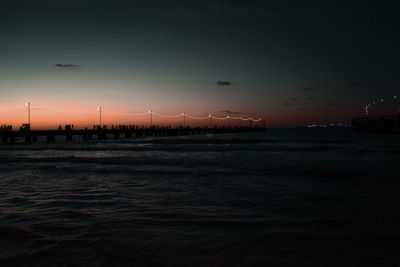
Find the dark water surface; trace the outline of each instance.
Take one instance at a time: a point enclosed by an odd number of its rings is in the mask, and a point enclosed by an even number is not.
[[[361,134],[347,129],[276,129],[264,133],[109,140],[103,141],[5,146],[0,146],[0,266],[400,266],[400,136]]]

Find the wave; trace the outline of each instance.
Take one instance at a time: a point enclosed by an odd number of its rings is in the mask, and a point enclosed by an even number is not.
[[[294,177],[327,178],[337,180],[345,180],[349,181],[354,180],[375,180],[388,180],[398,181],[396,173],[388,172],[371,172],[367,170],[351,169],[338,169],[326,167],[310,166],[311,167],[295,166],[269,166],[245,165],[216,162],[218,163],[201,164],[191,161],[183,162],[175,161],[176,164],[153,162],[117,162],[109,161],[105,163],[97,162],[94,165],[84,164],[78,160],[76,165],[37,165],[17,164],[18,168],[23,172],[30,171],[36,171],[55,175],[55,180],[59,175],[61,180],[65,175],[93,175],[97,176],[102,175],[106,176],[115,175],[120,175],[128,177],[175,177],[230,177],[253,176],[269,178],[274,177]],[[29,199],[13,198],[17,204],[29,204]],[[11,167],[7,168],[0,168],[0,172],[7,173],[11,171],[15,172],[15,167]],[[109,200],[114,197],[108,196]],[[87,196],[88,200],[91,197]]]
[[[220,146],[203,146],[197,145],[188,146],[190,145],[182,146],[114,146],[92,147],[84,147],[86,146],[78,147],[28,147],[16,149],[10,149],[13,151],[60,151],[60,152],[67,151],[87,151],[92,152],[111,151],[109,152],[118,151],[147,152],[167,151],[170,152],[212,152],[235,151],[261,151],[259,152],[267,151],[287,152],[306,151],[325,151],[335,149],[335,147],[322,145],[312,146],[278,146],[280,145],[268,146],[264,145],[260,146],[248,146],[246,147],[233,144]]]

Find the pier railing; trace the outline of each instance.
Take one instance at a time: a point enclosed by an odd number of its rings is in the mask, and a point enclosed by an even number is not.
[[[59,137],[67,142],[72,141],[76,139],[84,141],[95,139],[101,140],[105,139],[126,137],[127,138],[135,137],[158,136],[171,136],[190,135],[213,134],[234,133],[251,132],[264,131],[266,128],[254,127],[237,127],[233,128],[227,127],[209,128],[205,127],[191,128],[165,128],[163,127],[159,128],[152,127],[148,128],[137,128],[115,129],[99,129],[90,130],[86,129],[82,130],[74,130],[70,129],[66,130],[33,130],[11,131],[6,131],[0,132],[1,141],[3,145],[12,144],[16,144],[18,139],[19,143],[24,143],[26,144],[38,142],[40,136],[46,142],[55,142],[57,137]]]
[[[362,131],[372,132],[389,133],[395,133],[400,134],[400,113],[386,113],[384,114],[376,114],[366,115],[358,117],[352,119],[352,125],[355,130]]]

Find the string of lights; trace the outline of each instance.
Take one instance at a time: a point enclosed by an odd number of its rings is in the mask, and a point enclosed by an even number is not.
[[[184,116],[190,118],[190,119],[203,120],[211,118],[209,117],[211,116],[202,117],[198,117],[192,116],[185,114],[183,114]]]
[[[383,98],[379,99],[381,100],[375,101],[374,101],[371,103],[366,104],[364,108],[366,116],[367,115],[368,115],[370,111],[373,107],[377,106],[377,104],[382,103],[384,103],[385,102]],[[395,94],[392,99],[397,103],[397,100],[398,98]]]
[[[109,109],[105,109],[99,106],[99,107],[93,109],[79,110],[64,110],[46,107],[35,106],[33,110],[41,112],[46,112],[69,113],[82,113],[101,112],[102,111],[107,113],[119,115],[124,116],[141,116],[149,114],[164,118],[187,118],[195,120],[205,120],[209,119],[220,120],[237,120],[258,122],[262,120],[261,118],[257,119],[250,117],[246,118],[235,116],[230,116],[228,115],[224,117],[218,117],[211,114],[207,116],[195,116],[189,115],[183,112],[179,114],[174,115],[158,113],[151,110],[144,112],[131,113],[115,111]],[[19,108],[24,106],[28,107],[28,111],[30,114],[30,103],[26,103],[25,105],[8,105],[0,104],[0,107],[14,108],[18,107]]]
[[[48,109],[38,108],[35,110],[40,111],[52,112],[65,113],[88,113],[97,111],[96,109],[84,110],[64,110]]]
[[[102,110],[110,113],[124,115],[128,116],[145,115],[150,113],[159,117],[170,118],[175,118],[186,117],[191,119],[200,120],[204,120],[212,118],[212,119],[221,120],[227,120],[229,119],[247,121],[252,121],[257,122],[262,120],[261,118],[257,119],[250,117],[246,118],[240,117],[234,117],[227,115],[229,116],[223,117],[217,117],[211,114],[207,115],[209,116],[200,117],[189,115],[185,113],[177,114],[175,115],[163,114],[149,110],[148,112],[134,113],[129,113],[112,111],[107,109]]]
[[[238,119],[244,121],[253,121],[255,122],[263,120],[261,118],[257,119],[255,119],[251,117],[246,118],[238,117],[228,117],[231,119]]]
[[[150,112],[155,115],[160,117],[171,118],[176,118],[180,117],[185,116],[185,114],[171,115],[157,113],[153,111]]]
[[[216,117],[212,115],[211,114],[211,118],[218,120],[226,120],[230,117],[226,116],[228,117]]]

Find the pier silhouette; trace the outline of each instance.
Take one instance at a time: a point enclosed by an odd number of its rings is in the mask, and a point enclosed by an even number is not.
[[[118,138],[148,137],[153,136],[175,136],[192,135],[213,134],[236,133],[265,131],[265,123],[262,127],[238,127],[216,126],[211,128],[206,126],[200,127],[192,127],[188,126],[184,127],[177,127],[173,128],[170,126],[155,126],[147,127],[135,125],[120,125],[116,126],[112,125],[110,129],[105,125],[95,125],[92,130],[87,128],[79,130],[75,130],[70,126],[63,129],[58,128],[57,130],[30,130],[28,126],[25,130],[22,126],[20,131],[14,131],[10,130],[0,131],[1,140],[3,145],[12,144],[16,144],[17,138],[22,139],[22,143],[28,144],[38,142],[39,137],[44,137],[46,142],[55,142],[57,137],[63,138],[67,142],[73,141],[73,136],[77,140],[87,141],[94,139],[100,140]]]
[[[117,112],[99,107],[90,110],[82,111],[71,111],[53,110],[53,112],[73,112],[82,113],[99,111],[99,119],[98,124],[93,125],[93,128],[75,129],[73,124],[58,125],[57,130],[33,130],[31,123],[31,105],[28,101],[25,105],[27,109],[28,123],[24,123],[19,127],[19,131],[14,131],[11,125],[6,125],[0,126],[0,137],[3,145],[20,143],[21,139],[27,144],[37,142],[39,137],[44,137],[47,142],[56,142],[56,137],[60,137],[66,141],[70,141],[76,139],[84,141],[94,139],[103,140],[101,139],[127,137],[164,136],[171,136],[203,134],[238,133],[260,131],[266,129],[265,120],[249,117],[245,118],[237,116],[231,116],[227,113],[225,117],[218,117],[211,114],[201,117],[193,116],[183,112],[179,114],[173,115],[163,114],[152,111],[151,109],[146,112],[138,113],[131,113]],[[129,125],[115,125],[113,124],[109,127],[102,122],[102,112],[124,116],[144,116],[149,115],[149,126]],[[170,126],[157,126],[153,124],[153,115],[161,118],[172,119],[182,118],[183,124],[173,128]],[[186,119],[208,122],[208,126],[189,127]],[[233,126],[229,124],[233,120],[248,122],[248,126]],[[220,122],[225,121],[228,125],[220,126],[216,125],[212,126],[213,122]],[[262,126],[258,124],[254,127],[255,122],[261,122]]]
[[[370,114],[357,117],[352,119],[352,125],[355,130],[362,131],[370,132],[385,133],[400,133],[400,115],[397,111],[396,113],[388,113]]]

